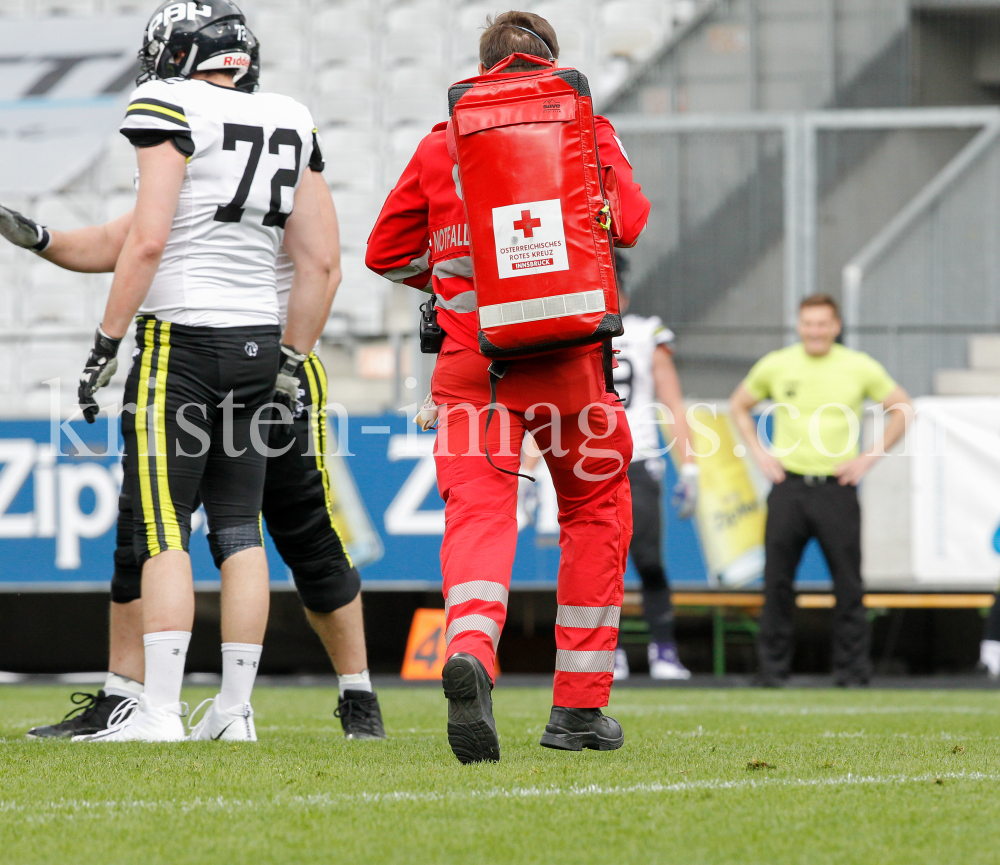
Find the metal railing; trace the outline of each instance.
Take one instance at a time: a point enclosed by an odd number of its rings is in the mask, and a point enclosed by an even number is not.
[[[633,254],[637,311],[660,315],[687,337],[686,349],[700,340],[705,356],[718,357],[726,349],[749,362],[760,343],[739,338],[780,329],[786,343],[793,340],[799,300],[820,290],[840,294],[840,270],[849,261],[844,278],[846,342],[870,350],[916,393],[930,393],[930,366],[913,377],[914,360],[903,344],[939,346],[927,355],[929,363],[964,365],[964,334],[994,329],[998,304],[984,298],[995,290],[1000,261],[983,264],[977,277],[970,264],[1000,253],[995,180],[980,174],[1000,170],[999,109],[987,108],[835,110],[785,114],[726,114],[612,118],[631,155],[637,176],[655,202],[649,230]],[[934,212],[938,245],[919,250],[925,258],[939,250],[917,279],[905,277],[906,241]],[[947,273],[961,284],[961,309],[944,311],[931,297],[941,293],[941,274],[934,276],[947,260],[953,263]],[[907,307],[894,314],[858,298],[877,296],[890,305],[894,297]],[[912,169],[906,159],[911,150],[921,152]],[[976,214],[974,235],[963,206]],[[707,152],[723,154],[714,160],[698,159]],[[895,178],[880,165],[897,165]],[[892,282],[906,279],[906,292]],[[692,259],[691,248],[703,247]]]

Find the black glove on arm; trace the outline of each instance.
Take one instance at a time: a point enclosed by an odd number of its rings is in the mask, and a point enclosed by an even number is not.
[[[299,382],[298,375],[308,355],[298,353],[292,346],[281,344],[281,351],[283,358],[283,362],[277,376],[275,397],[276,401],[286,404],[294,414],[299,395]]]
[[[87,422],[94,423],[100,409],[93,395],[100,388],[108,384],[118,367],[116,355],[122,339],[107,336],[99,326],[95,333],[95,344],[89,355],[86,365],[81,375],[78,393],[78,401]]]
[[[46,228],[17,212],[0,205],[0,234],[15,245],[38,252],[44,251],[52,240]]]

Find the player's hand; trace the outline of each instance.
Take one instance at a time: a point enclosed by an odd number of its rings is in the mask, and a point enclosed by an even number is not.
[[[308,355],[297,353],[293,347],[281,344],[281,352],[283,361],[277,376],[276,383],[275,400],[287,406],[294,417],[299,398],[300,385],[299,374]]]
[[[700,474],[700,468],[695,462],[682,463],[679,473],[679,479],[673,490],[672,503],[678,510],[678,518],[683,519],[688,519],[692,517],[696,509],[698,494],[698,481]]]
[[[117,370],[117,352],[122,339],[108,336],[99,326],[95,333],[95,344],[90,353],[85,367],[80,377],[78,393],[78,403],[88,423],[94,423],[100,409],[93,394],[102,387],[106,386]]]
[[[761,471],[772,484],[778,484],[783,482],[786,477],[784,469],[780,461],[772,455],[763,451],[757,457],[757,462]]]
[[[878,457],[871,455],[862,455],[839,465],[834,468],[834,474],[838,479],[838,483],[843,486],[850,485],[856,486],[873,466]]]
[[[17,212],[0,205],[0,233],[10,242],[17,246],[39,252],[43,251],[49,244],[51,238],[46,228]]]

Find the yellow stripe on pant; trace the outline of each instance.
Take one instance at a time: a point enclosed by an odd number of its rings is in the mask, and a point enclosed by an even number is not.
[[[166,432],[166,395],[169,357],[170,351],[170,322],[161,322],[159,332],[159,353],[156,376],[155,420],[156,424],[156,470],[158,483],[160,518],[168,550],[184,550],[181,533],[169,488],[168,455]]]
[[[145,344],[142,353],[137,391],[136,424],[137,462],[142,510],[146,531],[147,547],[151,556],[157,555],[161,550],[158,538],[156,515],[154,509],[152,485],[149,468],[147,417],[148,397],[148,384],[155,345],[156,323],[147,321],[143,333]]]
[[[327,380],[324,368],[313,351],[303,365],[308,385],[311,405],[310,418],[316,464],[322,478],[327,510],[331,526],[340,541],[349,565],[354,566],[343,537],[336,524],[331,495],[331,483],[325,458],[326,448],[326,418]]]
[[[166,423],[166,391],[170,346],[170,322],[146,321],[144,333],[146,345],[143,351],[138,385],[136,419],[140,495],[146,532],[147,546],[151,557],[166,550],[184,550],[183,541],[170,493],[167,454]],[[152,422],[153,454],[149,452],[150,433],[148,408],[150,390],[154,393]],[[153,369],[154,357],[156,362],[155,373]]]

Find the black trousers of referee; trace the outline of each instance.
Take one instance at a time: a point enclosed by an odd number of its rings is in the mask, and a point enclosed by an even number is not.
[[[758,655],[761,679],[764,684],[776,684],[789,675],[793,651],[793,613],[795,606],[794,577],[806,544],[813,536],[818,540],[831,572],[835,597],[832,663],[834,678],[837,685],[867,684],[871,676],[870,631],[863,600],[860,510],[856,486],[839,484],[835,478],[813,478],[787,473],[786,479],[773,487],[769,496],[765,538],[765,602],[760,621]]]

